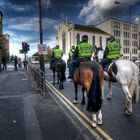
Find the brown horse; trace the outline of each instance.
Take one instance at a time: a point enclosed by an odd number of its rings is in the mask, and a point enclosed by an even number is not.
[[[94,62],[86,61],[82,61],[84,62],[80,62],[80,64],[78,68],[76,70],[73,77],[73,81],[75,86],[75,98],[74,102],[75,104],[78,103],[78,99],[77,95],[78,91],[78,85],[81,85],[82,87],[82,91],[83,95],[81,104],[85,104],[85,100],[84,93],[86,90],[86,94],[88,98],[87,110],[91,112],[92,112],[92,123],[93,127],[96,127],[97,124],[102,124],[102,115],[101,111],[102,101],[102,90],[104,82],[104,73],[102,68],[98,63]]]
[[[52,64],[51,68],[53,72],[53,83],[55,86],[55,71],[57,74],[57,84],[59,84],[59,89],[64,89],[63,83],[66,79],[65,74],[66,68],[66,64],[64,60],[60,59],[58,60],[57,60]]]

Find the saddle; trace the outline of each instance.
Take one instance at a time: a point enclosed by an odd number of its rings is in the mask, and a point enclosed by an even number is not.
[[[117,82],[116,77],[117,72],[118,72],[116,63],[114,62],[117,60],[114,60],[112,61],[106,65],[105,64],[104,72],[105,76],[105,80],[115,82]]]

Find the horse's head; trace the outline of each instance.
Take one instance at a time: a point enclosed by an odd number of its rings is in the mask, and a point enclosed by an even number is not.
[[[94,58],[95,58],[97,62],[101,60],[103,57],[104,50],[100,47],[96,47],[94,53]]]

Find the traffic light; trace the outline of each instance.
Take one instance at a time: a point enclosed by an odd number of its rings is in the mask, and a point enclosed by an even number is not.
[[[26,53],[30,50],[29,45],[27,42],[22,42],[22,49],[24,53]]]

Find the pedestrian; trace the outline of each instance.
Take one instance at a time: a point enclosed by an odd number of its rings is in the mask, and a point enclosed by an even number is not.
[[[69,67],[70,62],[73,60],[74,50],[75,50],[75,46],[72,46],[69,53],[69,57],[67,61],[67,66]]]
[[[14,60],[14,65],[15,71],[18,71],[17,65],[18,63],[17,55],[16,57],[15,55]]]
[[[88,43],[88,37],[87,35],[83,35],[82,37],[82,41],[79,43],[77,45],[74,51],[73,58],[74,59],[70,62],[69,69],[69,74],[68,78],[71,78],[72,80],[73,76],[75,70],[78,66],[81,60],[86,59],[90,61],[92,56],[93,50],[94,50],[91,44]]]
[[[3,70],[4,71],[8,70],[7,69],[7,60],[5,56],[2,58]]]
[[[105,67],[113,61],[111,60],[116,60],[120,58],[122,56],[121,53],[121,48],[122,48],[120,44],[121,43],[119,43],[116,41],[114,36],[110,36],[108,39],[108,40],[103,56],[103,58],[99,63],[103,68],[105,71]]]
[[[50,69],[52,69],[52,66],[55,62],[63,57],[63,53],[59,46],[60,45],[56,45],[56,46],[53,50],[51,59],[50,64]]]

